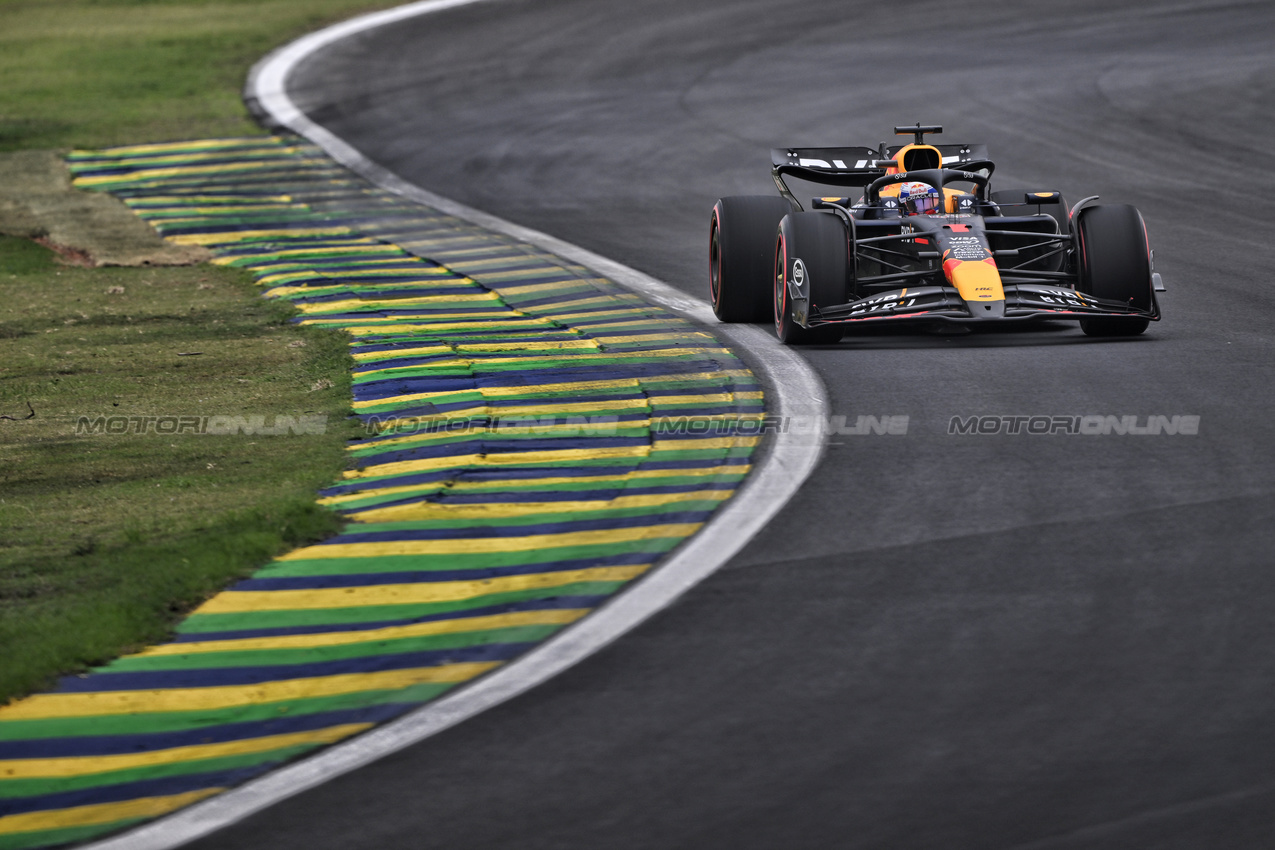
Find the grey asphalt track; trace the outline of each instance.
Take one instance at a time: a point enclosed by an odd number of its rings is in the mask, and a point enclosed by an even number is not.
[[[769,147],[877,143],[898,123],[943,123],[945,142],[986,142],[999,166],[993,188],[1061,189],[1072,202],[1092,193],[1142,209],[1168,290],[1160,300],[1166,318],[1136,340],[1092,341],[1071,324],[1010,334],[860,336],[806,353],[829,386],[836,415],[908,415],[906,436],[843,436],[804,490],[739,558],[668,611],[565,675],[475,720],[195,843],[200,848],[955,848],[1275,847],[1275,341],[1275,262],[1270,223],[1275,206],[1275,6],[1267,2],[963,2],[495,0],[353,38],[300,67],[290,91],[309,115],[386,167],[430,190],[600,252],[696,294],[705,292],[708,213],[719,195],[770,191]],[[954,415],[1200,415],[1197,436],[948,435]]]

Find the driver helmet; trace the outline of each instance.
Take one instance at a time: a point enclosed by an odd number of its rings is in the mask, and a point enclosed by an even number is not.
[[[900,203],[905,215],[932,214],[939,212],[941,203],[939,192],[935,187],[923,182],[909,182],[902,184],[899,194]]]

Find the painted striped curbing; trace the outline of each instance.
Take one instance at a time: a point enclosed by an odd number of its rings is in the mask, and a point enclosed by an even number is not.
[[[700,528],[747,476],[758,438],[736,427],[761,417],[763,397],[754,375],[708,333],[569,262],[518,241],[398,199],[335,165],[316,148],[294,139],[268,138],[151,145],[71,155],[77,186],[113,192],[174,243],[207,247],[219,262],[252,270],[268,296],[295,303],[300,322],[346,330],[355,362],[353,408],[373,433],[350,448],[352,468],[320,498],[351,521],[341,536],[287,554],[201,606],[181,623],[173,639],[0,709],[0,849],[13,850],[85,840],[166,814],[396,717],[508,662],[588,614]],[[688,417],[714,424],[710,435],[675,426]]]

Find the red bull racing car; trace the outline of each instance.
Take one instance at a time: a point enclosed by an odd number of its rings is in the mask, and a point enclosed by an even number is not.
[[[1095,204],[1097,196],[1085,198],[1069,209],[1058,191],[988,191],[994,167],[984,145],[933,145],[924,136],[943,132],[939,125],[895,127],[896,135],[914,135],[912,143],[894,147],[793,148],[772,150],[772,175],[781,196],[740,196],[721,198],[714,207],[710,227],[710,294],[715,315],[723,322],[774,322],[779,340],[789,344],[837,341],[848,328],[870,323],[956,322],[974,325],[1074,318],[1086,334],[1101,336],[1137,335],[1161,317],[1155,293],[1163,290],[1140,212],[1130,205]],[[786,182],[798,179],[823,186],[863,188],[862,197],[818,197],[805,212]]]

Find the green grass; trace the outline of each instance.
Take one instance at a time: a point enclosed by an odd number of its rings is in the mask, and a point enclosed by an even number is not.
[[[0,448],[0,703],[165,636],[180,616],[215,591],[278,553],[335,532],[335,516],[314,505],[315,490],[339,477],[349,436],[349,356],[343,335],[288,325],[289,307],[264,301],[244,273],[222,268],[81,269],[57,264],[47,251],[31,243],[0,236],[0,416]],[[239,99],[247,71],[261,56],[305,32],[367,10],[396,5],[389,0],[0,0],[0,150],[80,148],[261,134]],[[75,434],[79,416],[325,415],[327,416],[324,435],[259,436]]]
[[[349,413],[349,355],[345,335],[290,325],[291,306],[262,299],[247,273],[219,267],[85,269],[60,265],[46,249],[25,240],[0,237],[0,414],[15,418],[0,420],[0,659],[0,701],[48,683],[51,676],[105,661],[125,650],[163,637],[183,611],[281,551],[335,532],[336,518],[313,503],[316,489],[336,479],[344,465],[344,446],[354,432]],[[326,416],[325,434],[242,435],[76,432],[81,416],[233,416],[254,415]]]
[[[216,267],[153,269],[84,269],[58,265],[47,251],[28,242],[0,239],[0,416],[0,447],[0,702],[48,685],[56,675],[75,672],[165,636],[184,611],[279,552],[335,532],[336,518],[314,505],[314,491],[340,475],[349,431],[349,357],[342,334],[291,327],[287,306],[265,302],[243,273]],[[261,134],[239,99],[248,68],[270,50],[308,31],[366,10],[396,5],[388,0],[0,0],[0,150],[79,148]],[[306,414],[326,415],[328,431],[319,436],[76,435],[78,416]]]
[[[95,147],[172,140],[261,134],[239,99],[248,68],[271,49],[321,25],[396,3],[367,0],[0,0],[0,151],[35,148]]]

